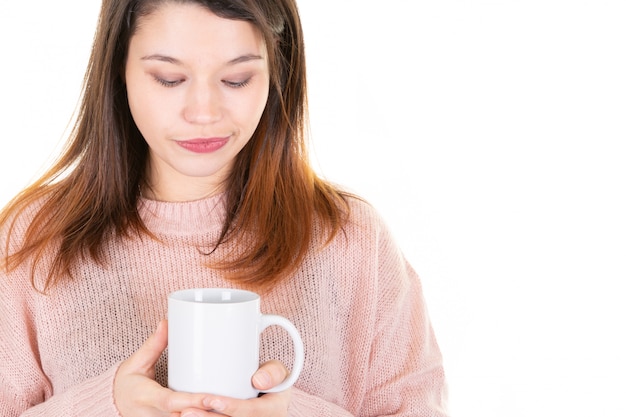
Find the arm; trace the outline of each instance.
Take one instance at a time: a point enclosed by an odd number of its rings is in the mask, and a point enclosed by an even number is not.
[[[349,372],[341,374],[346,380],[322,398],[313,391],[293,390],[289,413],[290,417],[350,417],[380,417],[385,416],[408,417],[446,417],[447,413],[445,409],[446,391],[441,355],[428,316],[419,279],[400,251],[382,222],[375,216],[364,221],[354,235],[347,233],[357,249],[352,252],[343,252],[342,255],[353,253],[346,264],[358,266],[346,270],[345,280],[339,298],[347,302],[338,309],[344,308],[351,313],[349,321],[345,323],[345,344],[339,354]],[[336,370],[340,369],[341,365],[329,358],[328,362],[337,365]],[[340,313],[335,319],[340,320],[345,316]]]
[[[329,402],[300,390],[294,388],[293,392],[292,399],[289,409],[289,417],[354,417],[352,414],[333,403]]]
[[[419,278],[390,237],[388,230],[384,226],[380,232],[378,248],[378,263],[376,331],[371,349],[370,373],[365,403],[363,409],[363,416],[397,416],[446,417],[446,387],[441,354],[428,315]]]
[[[38,344],[36,331],[32,323],[32,313],[28,296],[30,288],[22,288],[20,284],[25,286],[31,283],[21,281],[14,276],[6,275],[3,270],[0,274],[0,413],[3,417],[64,415],[69,416],[117,416],[112,400],[111,386],[115,372],[115,367],[95,378],[85,381],[60,395],[53,395],[53,389],[50,382],[42,368],[38,356]]]
[[[381,282],[376,328],[376,335],[371,346],[370,363],[367,380],[351,381],[351,385],[366,385],[366,392],[359,413],[354,415],[335,404],[294,388],[289,411],[289,417],[381,417],[385,416],[406,417],[447,417],[446,404],[446,389],[441,356],[426,313],[418,278],[409,266],[402,261],[400,279],[391,279],[389,283]]]
[[[43,417],[56,415],[75,416],[90,416],[115,417],[119,416],[111,400],[111,393],[102,387],[110,387],[115,373],[115,367],[108,372],[90,380],[86,381],[62,394],[57,395],[35,405],[31,398],[25,397],[20,397],[21,393],[11,392],[11,387],[3,384],[2,398],[0,398],[0,414],[8,417],[18,416],[25,417]]]
[[[36,326],[33,325],[30,282],[23,283],[25,288],[20,288],[19,280],[0,273],[0,415],[4,417],[84,416],[97,417],[169,416],[171,412],[191,407],[203,407],[204,394],[176,393],[160,386],[153,378],[154,366],[167,343],[166,327],[162,326],[137,352],[124,362],[112,366],[97,376],[82,381],[70,382],[70,387],[62,392],[55,392],[53,384],[42,367],[39,357],[40,349]]]

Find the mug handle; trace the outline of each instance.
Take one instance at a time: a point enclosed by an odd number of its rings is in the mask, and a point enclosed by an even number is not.
[[[304,349],[302,340],[298,331],[294,325],[287,319],[281,316],[268,314],[269,315],[261,315],[260,332],[263,332],[268,326],[276,325],[285,329],[292,338],[294,349],[294,359],[292,369],[287,379],[278,385],[270,389],[261,391],[264,393],[272,393],[284,391],[293,385],[299,376],[303,368],[304,362]]]

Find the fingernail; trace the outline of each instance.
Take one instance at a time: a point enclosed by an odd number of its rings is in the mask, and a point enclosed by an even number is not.
[[[270,386],[271,382],[271,378],[269,374],[267,372],[263,371],[258,371],[253,377],[253,382],[254,386],[258,389],[268,388]]]

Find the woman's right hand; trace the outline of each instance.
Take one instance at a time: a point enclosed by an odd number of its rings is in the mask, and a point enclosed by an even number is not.
[[[163,387],[155,381],[155,366],[159,358],[167,346],[167,321],[163,320],[159,324],[155,333],[148,338],[144,345],[126,360],[121,363],[116,375],[114,383],[114,401],[122,417],[170,417],[179,416],[180,410],[194,408],[207,410],[202,401],[208,397],[204,394],[179,393]]]

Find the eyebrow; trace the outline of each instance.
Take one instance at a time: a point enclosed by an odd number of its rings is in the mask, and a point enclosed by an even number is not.
[[[179,59],[169,56],[160,54],[153,54],[142,57],[141,60],[154,60],[173,64],[178,65],[184,65]],[[235,65],[240,63],[263,59],[263,57],[259,55],[253,54],[246,54],[230,60],[225,65]]]

